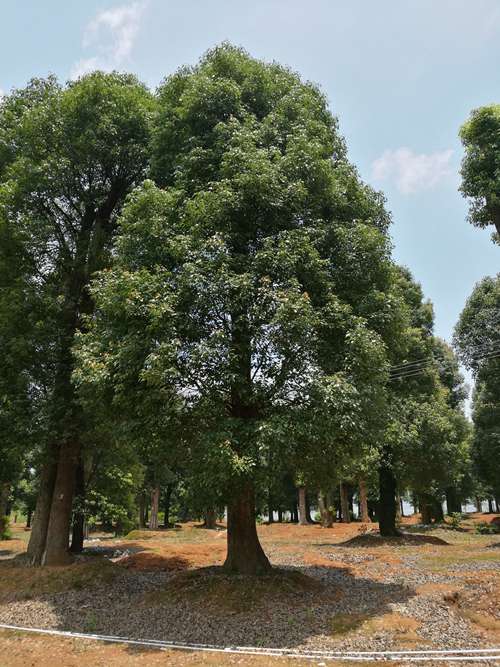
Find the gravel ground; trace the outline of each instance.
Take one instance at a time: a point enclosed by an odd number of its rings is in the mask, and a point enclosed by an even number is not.
[[[150,595],[166,588],[176,575],[165,571],[144,571],[121,569],[110,585],[38,596],[34,599],[10,602],[0,605],[0,622],[34,627],[66,629],[130,637],[228,645],[267,646],[293,649],[392,650],[398,648],[469,648],[491,646],[472,624],[460,615],[457,606],[444,599],[442,586],[417,595],[416,587],[434,584],[473,589],[476,597],[491,593],[491,582],[468,584],[456,576],[462,572],[500,571],[500,562],[484,560],[453,563],[440,573],[425,567],[422,559],[429,556],[428,552],[420,555],[410,547],[392,549],[399,562],[388,566],[383,553],[364,553],[360,548],[315,544],[306,546],[320,557],[340,563],[346,567],[331,567],[298,564],[301,559],[277,546],[268,549],[274,565],[306,574],[322,583],[322,591],[306,590],[266,599],[253,609],[231,610],[216,601],[193,597],[169,599],[168,594],[152,600]],[[370,621],[388,613],[419,621],[412,636],[391,628],[370,627]],[[348,633],[332,634],[332,619],[347,614],[352,624]],[[100,555],[120,559],[121,552],[107,547]]]

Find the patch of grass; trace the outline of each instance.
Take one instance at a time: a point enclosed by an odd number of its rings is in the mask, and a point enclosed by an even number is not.
[[[331,631],[333,636],[345,635],[353,632],[359,628],[368,620],[369,616],[365,614],[354,614],[342,613],[334,616],[331,621]]]
[[[275,569],[271,574],[262,576],[228,575],[222,568],[210,567],[180,573],[168,581],[164,589],[147,595],[144,600],[145,604],[161,604],[166,602],[175,603],[188,602],[233,613],[247,612],[260,606],[275,604],[277,600],[288,598],[303,598],[310,593],[319,594],[323,593],[323,585],[319,581],[299,572]]]
[[[111,582],[119,571],[118,567],[106,560],[100,558],[98,562],[94,558],[92,562],[78,562],[68,566],[35,568],[21,566],[20,564],[7,561],[0,563],[0,601],[5,601],[17,599],[31,599],[43,595],[56,593],[68,590],[78,590]]]
[[[481,628],[482,629],[493,633],[496,637],[500,637],[500,621],[492,616],[480,613],[476,611],[466,609],[462,609],[461,613],[465,618]]]
[[[424,567],[428,567],[431,569],[436,569],[440,570],[448,567],[451,565],[457,565],[467,563],[500,561],[500,554],[493,552],[483,553],[485,552],[454,553],[454,555],[432,556],[423,557],[420,562]]]

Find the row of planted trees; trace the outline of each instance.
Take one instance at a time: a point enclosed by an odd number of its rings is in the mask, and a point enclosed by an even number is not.
[[[461,409],[463,390],[454,353],[433,334],[432,308],[407,270],[394,264],[383,197],[362,182],[347,157],[345,144],[321,92],[286,68],[254,60],[241,50],[224,44],[208,53],[196,67],[179,69],[152,94],[131,75],[94,73],[63,87],[53,79],[37,80],[5,97],[0,106],[0,335],[5,353],[1,376],[0,423],[4,488],[13,489],[23,467],[36,477],[37,501],[27,556],[32,564],[67,563],[70,530],[73,523],[75,550],[82,546],[85,516],[94,508],[118,521],[145,521],[144,488],[153,489],[153,522],[156,526],[160,497],[182,479],[193,512],[212,522],[215,508],[227,507],[228,571],[259,573],[271,567],[258,541],[255,523],[256,500],[272,497],[287,474],[296,486],[319,492],[319,511],[327,518],[332,488],[343,481],[369,483],[383,534],[396,533],[397,490],[411,489],[426,507],[446,493],[465,496],[468,477],[470,430]]]

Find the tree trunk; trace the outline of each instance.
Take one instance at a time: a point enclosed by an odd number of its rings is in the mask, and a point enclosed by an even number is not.
[[[170,524],[170,509],[173,486],[172,484],[168,484],[165,494],[164,503],[164,528],[169,528]]]
[[[402,516],[401,507],[401,500],[400,495],[398,491],[396,491],[396,522],[400,524]]]
[[[496,513],[500,513],[500,502],[499,498],[495,497],[495,501]]]
[[[476,495],[475,501],[476,505],[476,509],[478,513],[482,513],[482,503],[481,499],[477,496]]]
[[[419,498],[419,504],[421,515],[421,522],[425,525],[430,525],[432,522],[432,515],[433,517],[432,508],[432,503],[429,497],[425,495],[421,495]]]
[[[146,509],[146,504],[145,493],[142,489],[139,496],[139,504],[138,517],[139,529],[145,529],[146,525],[146,519],[145,515]]]
[[[28,561],[30,565],[35,566],[41,565],[46,544],[48,527],[55,481],[57,473],[57,448],[53,446],[49,450],[47,460],[43,463],[40,479],[40,486],[37,499],[33,524],[27,549]]]
[[[149,530],[158,530],[158,516],[159,506],[160,492],[160,488],[157,486],[152,490],[151,495],[151,511],[149,525]]]
[[[79,443],[73,441],[64,443],[59,451],[59,458],[47,532],[45,549],[42,561],[42,565],[63,565],[71,562],[71,557],[69,551],[69,540],[76,471],[80,453]]]
[[[10,484],[7,482],[0,485],[0,518],[6,516],[8,507],[8,501],[10,493]]]
[[[26,525],[26,529],[30,529],[31,528],[31,524],[33,512],[34,511],[30,508],[28,508],[27,513]]]
[[[311,524],[315,523],[315,521],[312,517],[311,514],[311,506],[310,497],[306,492],[306,517],[307,521]]]
[[[213,509],[207,509],[204,513],[204,520],[203,527],[207,529],[215,529],[216,527],[216,511]]]
[[[334,517],[332,512],[330,508],[331,506],[329,503],[329,494],[326,495],[320,491],[318,495],[318,504],[319,510],[321,517],[321,523],[322,527],[327,528],[332,528],[334,521]]]
[[[363,480],[359,480],[359,508],[360,518],[363,523],[367,523],[370,522],[370,519],[368,511],[367,492],[366,482]]]
[[[340,493],[341,515],[342,523],[350,523],[351,519],[350,517],[349,502],[348,488],[347,483],[341,482],[339,487]]]
[[[290,518],[291,522],[296,523],[300,522],[299,521],[299,515],[298,510],[297,503],[293,503],[290,510]]]
[[[278,523],[282,523],[283,521],[283,512],[281,508],[280,507],[277,511],[278,515]]]
[[[227,533],[227,555],[224,565],[226,571],[237,574],[251,574],[256,575],[268,573],[272,569],[269,561],[262,548],[258,538],[255,519],[255,499],[253,483],[247,480],[228,504]]]
[[[308,525],[307,513],[306,490],[306,486],[300,486],[298,489],[298,496],[299,504],[298,502],[299,512],[299,525]]]
[[[268,496],[268,522],[269,524],[274,523],[274,514],[272,500],[271,494],[269,491]]]
[[[74,512],[73,518],[72,535],[70,551],[75,554],[83,552],[84,538],[84,533],[85,515],[83,509],[83,505],[85,497],[85,474],[83,462],[80,456],[76,470],[75,493],[75,497],[80,508],[80,511]]]
[[[488,498],[488,513],[492,514],[494,511],[493,507],[493,503],[492,498]]]
[[[447,513],[449,515],[456,513],[461,513],[461,505],[460,500],[458,497],[457,491],[455,487],[448,487],[445,492],[446,499]]]
[[[383,536],[396,536],[401,535],[396,526],[396,481],[391,467],[383,464],[379,469],[379,490],[380,496],[378,513],[380,534]]]

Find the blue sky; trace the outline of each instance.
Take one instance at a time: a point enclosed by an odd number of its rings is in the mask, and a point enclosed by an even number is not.
[[[151,0],[131,2],[85,0],[27,0],[17,3],[0,0],[0,91],[24,85],[30,77],[54,73],[64,80],[93,68],[131,70],[152,87],[184,63],[194,63],[206,49],[225,39],[242,46],[259,58],[283,62],[320,85],[327,96],[348,143],[350,156],[365,180],[385,192],[394,220],[392,231],[395,259],[409,267],[435,305],[437,334],[449,339],[460,311],[476,280],[500,271],[500,247],[492,245],[489,232],[473,229],[466,221],[467,206],[458,191],[461,148],[457,131],[473,107],[500,101],[498,67],[500,60],[500,0],[340,0]]]

